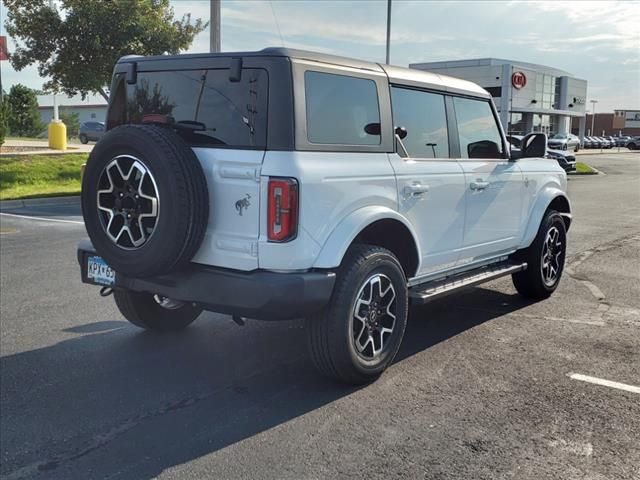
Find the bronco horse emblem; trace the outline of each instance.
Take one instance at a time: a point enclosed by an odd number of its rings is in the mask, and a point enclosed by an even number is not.
[[[241,200],[236,201],[235,206],[236,210],[237,210],[239,215],[242,216],[243,214],[243,210],[246,210],[251,205],[249,199],[250,201],[251,195],[247,193],[245,194],[245,198],[239,199]]]

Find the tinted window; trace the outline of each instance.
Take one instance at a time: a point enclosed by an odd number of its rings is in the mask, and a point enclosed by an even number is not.
[[[267,104],[267,73],[260,69],[243,69],[240,82],[229,81],[229,70],[201,70],[154,72],[138,72],[136,85],[127,85],[127,99],[125,109],[125,115],[127,123],[157,123],[170,124],[190,145],[203,145],[226,146],[245,148],[264,148],[266,144]]]
[[[371,80],[346,76],[308,71],[305,74],[305,87],[308,142],[312,143],[327,144],[360,145],[378,145],[381,141],[378,126],[377,133],[371,127],[366,129],[373,133],[367,133],[364,128],[371,123],[379,126],[380,119],[376,83]]]
[[[404,127],[408,133],[402,142],[410,157],[427,158],[449,158],[449,151],[447,125],[444,99],[443,95],[396,87],[391,87],[391,93],[394,127]]]
[[[491,109],[489,102],[485,101],[454,97],[454,103],[459,135],[461,158],[503,158],[503,149],[500,133]]]

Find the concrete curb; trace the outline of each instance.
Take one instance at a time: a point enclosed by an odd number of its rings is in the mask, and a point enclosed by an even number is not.
[[[621,148],[619,151],[616,147],[612,149],[590,149],[586,150],[582,149],[574,154],[577,156],[582,156],[608,154],[621,154],[633,152],[635,150],[630,150],[626,148]]]
[[[578,172],[574,171],[570,172],[567,173],[568,176],[588,176],[599,175],[606,176],[607,174],[601,171],[590,165],[588,165],[588,166],[595,171],[591,172]]]
[[[65,197],[50,197],[15,200],[8,200],[0,201],[0,209],[6,209],[21,208],[35,206],[60,205],[80,205],[80,196],[67,196]]]

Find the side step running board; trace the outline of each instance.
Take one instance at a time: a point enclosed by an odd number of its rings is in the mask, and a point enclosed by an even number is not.
[[[527,269],[527,263],[517,264],[509,262],[504,262],[476,269],[439,280],[417,285],[409,289],[409,299],[412,304],[424,304],[436,298],[439,298],[455,291],[470,287]]]

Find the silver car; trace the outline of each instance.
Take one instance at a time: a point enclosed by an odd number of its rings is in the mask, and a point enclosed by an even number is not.
[[[572,150],[576,153],[580,148],[580,139],[575,135],[568,133],[557,133],[548,139],[548,147],[552,149],[559,150]]]
[[[105,127],[104,123],[100,122],[85,122],[81,124],[79,131],[79,138],[82,144],[86,144],[90,141],[97,141],[101,139],[105,132]]]

